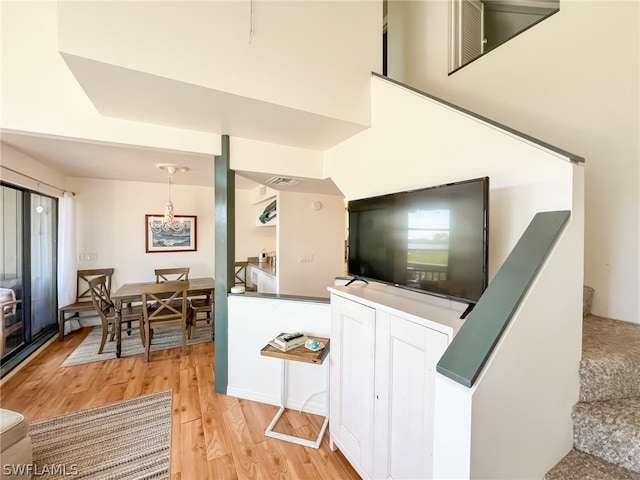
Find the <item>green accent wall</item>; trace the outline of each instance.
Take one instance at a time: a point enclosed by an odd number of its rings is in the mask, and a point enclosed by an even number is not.
[[[554,211],[537,213],[495,276],[437,364],[437,371],[442,374],[467,387],[471,387],[481,372],[483,367],[501,336],[548,256],[570,217],[570,211]]]
[[[215,224],[215,291],[214,296],[215,324],[215,392],[226,394],[228,383],[228,310],[227,295],[234,284],[235,268],[235,175],[230,166],[229,135],[223,135],[221,141],[221,155],[215,157],[214,172]]]

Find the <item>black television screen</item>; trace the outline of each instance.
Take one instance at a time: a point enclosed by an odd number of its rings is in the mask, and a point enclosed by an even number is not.
[[[348,201],[349,230],[348,253],[348,274],[357,278],[382,282],[400,287],[475,304],[487,286],[488,280],[488,205],[489,177],[485,177],[428,188]]]

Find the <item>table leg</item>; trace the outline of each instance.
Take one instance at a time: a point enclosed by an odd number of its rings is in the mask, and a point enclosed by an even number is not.
[[[328,426],[329,420],[329,410],[328,397],[329,385],[327,382],[327,406],[326,415],[317,438],[313,440],[301,438],[291,435],[280,433],[273,430],[275,426],[285,411],[287,379],[287,367],[286,360],[282,359],[281,376],[281,384],[280,393],[281,397],[280,404],[280,408],[265,431],[265,436],[279,439],[305,446],[317,449],[320,447],[324,434]],[[327,381],[329,378],[329,373],[327,373]]]
[[[283,359],[281,363],[281,398],[280,405],[282,409],[285,409],[286,398],[287,378],[287,365],[286,360]]]
[[[115,322],[114,329],[115,327],[116,345],[116,354],[117,358],[121,358],[121,340],[122,342],[121,333],[121,315],[122,301],[119,299],[117,299],[114,306],[115,310]]]

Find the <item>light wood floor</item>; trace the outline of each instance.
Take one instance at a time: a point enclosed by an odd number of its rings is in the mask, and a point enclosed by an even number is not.
[[[46,418],[158,391],[173,389],[173,403],[171,454],[171,480],[271,479],[356,479],[360,478],[339,451],[330,452],[327,431],[320,449],[309,448],[264,436],[264,430],[277,411],[277,407],[214,393],[213,344],[209,343],[190,346],[188,355],[180,356],[180,348],[152,353],[151,362],[144,364],[141,355],[70,367],[60,367],[63,361],[90,331],[83,329],[66,337],[63,342],[55,341],[25,367],[4,383],[0,389],[0,406],[23,413],[30,420]],[[277,431],[314,439],[322,423],[321,417],[287,411],[278,424]]]

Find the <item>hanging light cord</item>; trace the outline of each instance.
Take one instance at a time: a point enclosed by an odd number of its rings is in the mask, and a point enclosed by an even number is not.
[[[167,171],[168,181],[168,199],[165,205],[164,214],[162,220],[153,220],[149,226],[151,230],[154,234],[159,234],[163,232],[167,232],[171,234],[179,234],[185,231],[187,225],[183,222],[175,219],[174,209],[171,197],[173,181],[173,177],[176,172],[183,172],[189,170],[188,167],[182,167],[172,164],[156,164],[156,167]]]
[[[169,169],[168,171],[168,177],[169,181],[168,190],[168,200],[171,201],[171,194],[173,179],[173,174]]]
[[[250,12],[249,33],[249,44],[253,43],[252,42],[253,35],[254,31],[254,0],[250,0]]]

